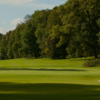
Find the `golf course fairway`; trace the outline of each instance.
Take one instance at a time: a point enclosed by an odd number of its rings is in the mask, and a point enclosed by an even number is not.
[[[31,59],[21,58],[21,59],[1,60],[0,61],[0,100],[100,100],[100,67],[84,67],[82,66],[84,62],[85,62],[89,59],[77,58],[67,59],[57,60],[53,60],[48,58],[40,59]]]

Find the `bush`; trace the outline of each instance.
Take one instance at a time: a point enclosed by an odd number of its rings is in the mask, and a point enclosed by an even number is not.
[[[89,61],[88,61],[83,64],[83,67],[95,67],[100,65],[100,59],[94,59]]]

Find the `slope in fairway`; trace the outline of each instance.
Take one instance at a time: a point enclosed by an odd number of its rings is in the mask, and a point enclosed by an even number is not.
[[[82,67],[82,64],[86,61],[81,58],[68,59],[62,60],[40,59],[26,59],[22,58],[24,59],[5,60],[0,61],[0,100],[44,100],[67,100],[71,99],[72,100],[100,100],[100,68],[98,67],[90,68],[86,68]]]

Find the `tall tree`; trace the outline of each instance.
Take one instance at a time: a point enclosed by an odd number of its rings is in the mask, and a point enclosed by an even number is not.
[[[39,49],[40,47],[41,51],[40,53],[43,58],[45,55],[45,47],[48,34],[46,27],[47,23],[48,17],[51,11],[47,9],[46,10],[36,11],[35,12],[32,16],[33,16],[33,21],[32,19],[33,24],[37,25],[36,29],[35,34],[37,38],[37,42],[39,45]]]
[[[39,57],[39,54],[40,50],[37,43],[36,44],[37,37],[36,39],[35,32],[36,28],[31,24],[28,24],[22,32],[21,35],[21,39],[24,50],[24,54],[28,57],[29,57],[29,55],[35,56],[35,58]]]
[[[7,51],[6,44],[7,46],[5,35],[3,35],[3,36],[0,43],[0,59],[7,59]]]
[[[67,36],[66,37],[63,34],[63,38],[62,40],[64,40],[65,37],[66,39],[66,42],[68,42],[68,46],[72,47],[69,45],[74,44],[74,47],[75,45],[77,49],[79,45],[84,44],[83,47],[84,45],[88,45],[87,47],[91,48],[93,53],[96,59],[98,56],[98,48],[99,50],[98,42],[98,38],[97,34],[99,33],[99,28],[97,22],[98,19],[100,15],[100,8],[99,10],[100,1],[94,0],[68,0],[68,2],[66,2],[65,6],[66,10],[66,14],[63,18],[62,20],[63,24],[63,29],[67,30],[63,33]],[[59,44],[63,44],[64,41],[63,41],[60,40]]]

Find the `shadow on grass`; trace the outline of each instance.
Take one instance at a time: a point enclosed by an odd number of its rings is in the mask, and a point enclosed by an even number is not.
[[[93,59],[90,58],[80,58],[82,59],[77,58],[76,59],[72,59],[69,61],[88,61]]]
[[[87,70],[79,69],[50,69],[42,68],[38,69],[26,68],[0,68],[0,70],[27,70],[40,71],[85,71]]]
[[[66,60],[71,61],[86,61],[91,60],[96,58],[67,58],[65,59],[51,59],[54,60],[65,60],[68,61]]]
[[[0,83],[0,100],[100,100],[100,86],[88,85],[66,84],[55,84],[51,83],[53,84],[48,83],[47,85],[47,83],[37,84],[25,84],[9,83]]]

